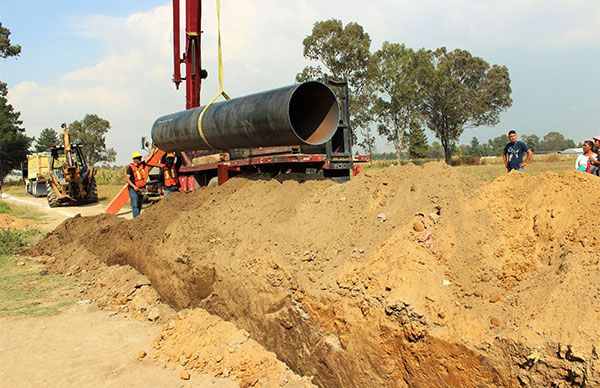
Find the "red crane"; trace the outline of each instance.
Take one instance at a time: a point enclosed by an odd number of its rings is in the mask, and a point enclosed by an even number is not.
[[[173,81],[178,89],[182,81],[185,81],[186,91],[186,109],[196,108],[200,106],[200,96],[202,79],[206,78],[208,74],[201,66],[201,19],[202,13],[201,0],[186,0],[185,52],[182,58],[180,52],[180,0],[173,0],[173,33],[174,55],[174,66]],[[117,214],[129,199],[127,186],[125,185],[117,195],[110,202],[105,211],[110,214]],[[165,151],[153,148],[150,154],[146,158],[145,162],[147,163],[146,174],[147,176],[151,167],[159,165]],[[184,154],[182,156],[186,164],[190,164],[191,159],[188,155]],[[185,63],[185,77],[181,77],[181,64]]]
[[[186,0],[186,7],[185,49],[184,57],[180,56],[180,0],[173,0],[173,32],[174,54],[174,68],[173,81],[178,89],[181,82],[185,80],[186,90],[186,109],[195,108],[200,106],[200,95],[202,79],[206,78],[208,74],[201,66],[201,21],[202,11],[201,0]],[[185,63],[185,77],[181,78],[181,63]]]

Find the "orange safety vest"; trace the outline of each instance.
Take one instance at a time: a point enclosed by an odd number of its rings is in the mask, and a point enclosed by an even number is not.
[[[140,163],[139,167],[137,166],[133,163],[129,164],[129,166],[131,169],[133,173],[134,179],[134,183],[136,187],[145,187],[146,183],[147,177],[144,165]]]
[[[163,168],[164,178],[164,185],[168,187],[174,186],[178,185],[179,182],[177,170],[175,164],[174,164],[169,168],[166,164]]]

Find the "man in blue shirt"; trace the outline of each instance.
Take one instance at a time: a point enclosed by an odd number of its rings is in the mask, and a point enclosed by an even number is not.
[[[512,130],[508,133],[509,142],[505,147],[502,155],[504,164],[508,172],[515,170],[522,172],[524,172],[524,168],[531,160],[533,153],[524,142],[517,140],[517,135],[516,131]],[[525,160],[523,160],[525,153],[527,156]]]

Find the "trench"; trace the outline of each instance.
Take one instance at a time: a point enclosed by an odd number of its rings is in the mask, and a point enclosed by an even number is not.
[[[410,386],[420,387],[443,386],[476,387],[510,385],[509,367],[489,360],[480,353],[461,344],[448,342],[429,334],[426,326],[405,316],[392,313],[374,304],[366,310],[358,300],[330,291],[317,292],[299,287],[295,281],[293,271],[287,273],[281,268],[270,267],[265,271],[253,271],[253,266],[236,265],[199,258],[192,259],[161,256],[160,252],[168,238],[164,236],[164,229],[151,227],[144,231],[149,241],[156,241],[155,248],[140,252],[134,244],[139,233],[137,223],[103,217],[86,224],[87,234],[80,234],[82,219],[75,218],[61,225],[29,253],[34,255],[51,254],[67,263],[73,258],[65,254],[69,247],[83,249],[88,265],[100,262],[110,265],[129,265],[150,279],[152,286],[167,303],[177,310],[199,307],[249,332],[252,338],[272,352],[298,374],[313,377],[313,382],[321,387]]]
[[[331,294],[317,297],[305,290],[274,286],[249,275],[232,277],[226,269],[172,261],[164,259],[150,260],[122,252],[105,260],[108,265],[130,265],[149,278],[153,286],[165,301],[176,309],[200,307],[248,331],[253,338],[299,374],[314,377],[313,382],[322,387],[409,386],[421,387],[442,386],[478,387],[507,385],[507,378],[489,360],[463,345],[449,342],[428,335],[425,328],[386,314],[383,310],[371,309],[366,317],[355,302]]]

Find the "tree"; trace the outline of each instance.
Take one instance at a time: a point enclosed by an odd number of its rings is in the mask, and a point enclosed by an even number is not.
[[[475,136],[471,140],[468,151],[469,155],[469,156],[473,156],[478,157],[483,156],[484,153],[482,149],[481,145],[479,141]]]
[[[12,45],[10,41],[10,32],[8,28],[3,27],[0,21],[0,58],[16,57],[20,55],[21,49],[21,45]]]
[[[372,160],[372,156],[375,151],[375,142],[376,138],[373,135],[372,130],[370,126],[365,127],[360,129],[360,141],[357,145],[364,150],[369,156]]]
[[[329,20],[316,22],[313,27],[312,33],[303,40],[304,52],[304,57],[321,63],[326,69],[329,74],[335,78],[348,80],[354,90],[361,90],[367,79],[371,40],[369,36],[358,23],[348,23],[345,27],[340,20],[331,19]],[[304,79],[303,75],[312,78],[319,76],[324,73],[320,66],[314,67],[309,66],[301,73],[296,78]]]
[[[504,148],[508,142],[508,139],[506,135],[501,135],[497,137],[489,140],[488,139],[487,148],[487,156],[498,156],[502,155]]]
[[[110,128],[110,123],[106,120],[94,114],[86,114],[82,121],[75,121],[68,126],[69,132],[72,142],[80,142],[84,145],[87,162],[92,165],[103,162],[108,163],[116,161],[116,151],[111,148],[106,148],[105,138],[106,134]]]
[[[8,103],[7,96],[7,85],[0,81],[0,182],[13,169],[18,168],[21,162],[25,161],[27,156],[28,150],[33,139],[25,135],[25,130],[21,127],[22,123],[19,112],[15,111],[11,104]]]
[[[532,135],[523,135],[521,139],[526,145],[534,151],[540,151],[540,140],[538,136],[534,134]]]
[[[43,152],[48,150],[51,146],[55,146],[59,144],[58,133],[54,129],[50,128],[46,128],[41,131],[39,137],[35,140],[34,151],[37,152]]]
[[[420,126],[415,126],[410,129],[409,136],[409,147],[408,152],[411,159],[417,159],[424,158],[428,156],[429,148],[426,135],[424,129]]]
[[[577,146],[574,141],[570,139],[566,139],[563,134],[553,131],[546,134],[541,141],[539,145],[540,151],[549,152],[554,152],[563,150],[569,148],[573,148]]]
[[[366,128],[370,122],[370,117],[367,113],[372,101],[371,97],[372,89],[366,87],[369,81],[369,74],[372,68],[370,51],[371,41],[370,37],[358,23],[349,23],[344,26],[340,20],[332,19],[316,22],[313,27],[312,33],[303,40],[303,54],[305,58],[320,63],[315,66],[309,66],[296,76],[296,80],[300,82],[308,80],[319,80],[326,74],[336,80],[347,80],[349,84],[349,103],[353,128]]]
[[[481,58],[472,56],[468,51],[458,49],[449,52],[443,47],[430,53],[430,61],[419,74],[419,82],[423,90],[423,98],[421,102],[421,111],[425,118],[428,126],[440,141],[444,149],[445,161],[449,163],[456,146],[458,139],[465,129],[484,125],[493,126],[499,122],[499,114],[512,105],[509,72],[505,66],[491,65]]]
[[[24,128],[19,127],[23,124],[20,118],[20,112],[15,111],[11,104],[8,103],[7,94],[7,84],[0,81],[0,183],[11,170],[20,166],[20,163],[26,160],[27,152],[33,139],[26,136]],[[20,55],[21,47],[17,45],[11,45],[9,37],[11,32],[0,23],[0,58],[6,58]]]
[[[421,50],[417,52],[401,44],[384,42],[382,48],[373,55],[374,66],[373,81],[377,96],[374,103],[373,112],[377,119],[379,133],[394,145],[399,163],[405,145],[410,144],[410,139],[404,139],[410,135],[411,128],[421,128],[423,120],[419,110],[420,89],[417,80],[418,71],[427,61],[426,51]]]
[[[435,141],[434,141],[429,148],[428,154],[429,158],[435,159],[439,159],[443,157],[444,155],[444,150],[442,146],[439,142]]]

